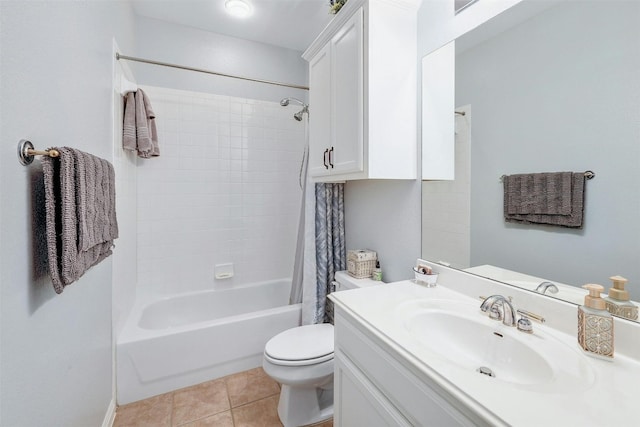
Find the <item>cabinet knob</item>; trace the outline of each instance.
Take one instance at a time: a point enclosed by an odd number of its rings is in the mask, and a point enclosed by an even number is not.
[[[325,167],[325,169],[328,169],[327,159],[327,155],[329,151],[329,149],[325,149],[323,156],[323,163]]]
[[[329,151],[329,164],[333,170],[334,166],[334,165],[332,161],[332,154],[334,150],[334,147],[331,147]]]

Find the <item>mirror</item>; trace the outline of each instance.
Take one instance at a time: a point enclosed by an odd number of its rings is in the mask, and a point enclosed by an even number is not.
[[[633,300],[640,301],[640,57],[640,6],[637,2],[619,1],[543,2],[525,0],[456,40],[456,181],[423,181],[423,259],[449,262],[453,267],[465,269],[509,283],[527,287],[537,280],[569,285],[565,300],[579,303],[586,291],[578,287],[586,283],[598,283],[610,289],[609,276],[620,275],[630,280],[627,286]],[[504,174],[594,170],[595,178],[585,182],[584,226],[580,229],[505,222],[503,216],[503,189],[500,177]],[[513,271],[527,276],[509,277]]]

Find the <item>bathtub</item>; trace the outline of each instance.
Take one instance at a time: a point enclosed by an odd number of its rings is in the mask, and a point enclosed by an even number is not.
[[[118,338],[116,347],[117,401],[121,405],[235,373],[261,366],[264,347],[269,339],[280,332],[299,325],[301,316],[301,304],[287,305],[291,284],[290,278],[259,283],[223,290],[203,291],[177,295],[135,305]]]

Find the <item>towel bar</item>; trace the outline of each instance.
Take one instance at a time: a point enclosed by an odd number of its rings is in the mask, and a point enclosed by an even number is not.
[[[584,175],[587,180],[591,180],[592,179],[596,176],[595,172],[588,170],[584,172]],[[499,178],[500,182],[503,182],[505,177],[509,176],[508,175],[504,174]]]
[[[44,151],[39,150],[35,150],[33,145],[30,141],[22,139],[18,144],[18,156],[19,160],[22,165],[26,166],[32,163],[35,155],[45,155],[51,157],[59,157],[59,152],[53,149],[49,149]]]

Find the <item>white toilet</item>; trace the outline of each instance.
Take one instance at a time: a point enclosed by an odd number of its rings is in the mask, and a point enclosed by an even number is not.
[[[333,324],[317,324],[297,327],[284,331],[268,341],[265,347],[263,362],[263,369],[271,377],[282,385],[278,407],[278,413],[281,421],[285,427],[296,427],[316,423],[333,417],[333,378],[334,366],[333,361],[334,343]],[[345,271],[339,271],[335,276],[337,291],[381,284],[381,282],[368,279],[354,279]]]

